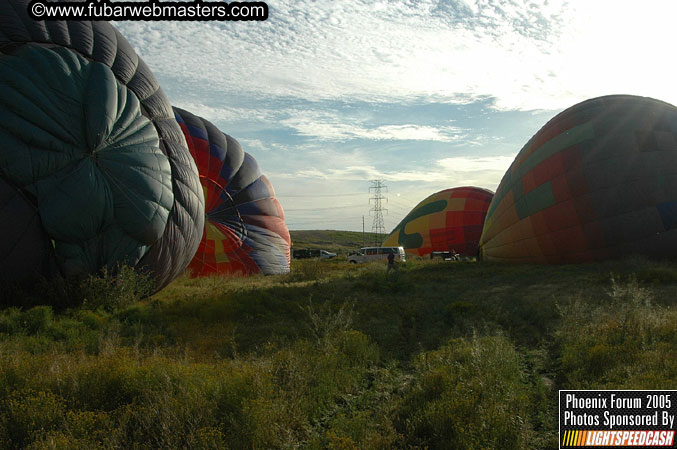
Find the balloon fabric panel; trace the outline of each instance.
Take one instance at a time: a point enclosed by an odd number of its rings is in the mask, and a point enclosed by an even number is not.
[[[191,152],[197,164],[205,197],[207,222],[205,234],[195,257],[189,267],[192,276],[204,276],[212,274],[231,274],[240,275],[284,273],[289,271],[290,236],[284,220],[284,214],[270,183],[262,174],[254,158],[243,150],[236,140],[220,131],[211,123],[182,109],[174,108],[176,117],[185,135]]]
[[[474,187],[460,187],[441,191],[430,196],[417,205],[398,225],[384,241],[383,246],[403,246],[407,253],[424,256],[434,251],[454,251],[467,256],[476,256],[479,239],[485,216],[493,194],[485,189]]]
[[[5,142],[0,170],[4,181],[20,192],[20,198],[38,213],[39,225],[31,228],[37,241],[49,243],[30,247],[30,252],[45,252],[23,260],[43,261],[29,271],[37,276],[94,274],[104,267],[114,270],[120,264],[129,264],[152,277],[157,291],[184,271],[199,245],[203,230],[204,206],[197,170],[166,98],[150,70],[120,33],[105,21],[36,21],[27,16],[28,0],[3,0],[0,4],[0,64],[5,82],[1,89],[0,123],[9,137]]]
[[[634,254],[658,257],[669,256],[677,245],[677,237],[672,206],[677,199],[677,109],[666,103],[647,98],[620,95],[592,99],[567,109],[548,122],[522,149],[501,182],[490,207],[481,241],[483,257],[489,260],[516,262],[560,263],[599,260]]]

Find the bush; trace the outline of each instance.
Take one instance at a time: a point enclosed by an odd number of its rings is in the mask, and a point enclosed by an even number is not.
[[[21,333],[31,335],[49,331],[53,326],[54,315],[51,306],[36,306],[26,311],[22,311],[17,308],[12,307],[0,313],[0,331],[8,334]]]
[[[511,343],[502,336],[476,337],[470,340],[456,339],[438,350],[424,353],[416,357],[413,388],[404,400],[397,417],[397,429],[404,437],[406,446],[421,448],[460,449],[521,449],[526,447],[532,433],[529,421],[529,398],[519,355]]]
[[[30,287],[13,285],[3,286],[0,298],[0,306],[17,306],[23,308],[30,308],[40,305],[47,305],[59,310],[82,306],[92,310],[101,309],[111,312],[118,311],[143,298],[150,296],[154,291],[154,282],[149,276],[136,272],[134,268],[127,266],[120,266],[114,270],[102,269],[100,274],[68,279],[58,277],[48,280],[42,279]]]
[[[48,432],[63,428],[65,412],[65,401],[50,392],[27,390],[25,391],[16,391],[12,393],[0,403],[0,430],[2,434],[0,441],[8,448],[14,448],[18,449],[26,447],[29,443],[40,439]]]
[[[625,388],[671,388],[676,386],[677,364],[669,355],[677,351],[677,311],[662,308],[655,304],[648,289],[639,286],[636,278],[632,277],[622,282],[612,277],[607,301],[596,306],[590,301],[584,301],[580,298],[560,308],[562,318],[561,323],[555,334],[560,349],[561,375],[565,388],[579,389],[584,388],[598,389]]]
[[[316,259],[310,259],[306,260],[293,260],[290,272],[287,276],[287,281],[291,282],[308,281],[317,281],[325,277],[329,272],[327,262]]]
[[[95,310],[100,308],[110,312],[120,311],[143,298],[152,294],[154,290],[153,281],[148,276],[138,273],[130,266],[121,266],[113,273],[104,268],[100,277],[91,275],[78,282],[77,294],[85,308]]]

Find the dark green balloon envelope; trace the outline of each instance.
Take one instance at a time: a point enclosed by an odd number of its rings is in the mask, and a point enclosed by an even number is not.
[[[204,201],[196,167],[167,99],[150,71],[116,30],[105,22],[36,22],[26,16],[26,0],[12,0],[0,4],[0,234],[0,270],[5,281],[29,282],[41,277],[95,274],[105,268],[113,270],[123,263],[151,275],[158,290],[183,272],[197,250],[204,225]]]

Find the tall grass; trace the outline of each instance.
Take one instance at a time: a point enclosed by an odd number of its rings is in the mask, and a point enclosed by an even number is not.
[[[289,274],[269,277],[180,279],[153,297],[143,299],[143,278],[124,285],[123,278],[90,281],[90,294],[76,296],[59,305],[21,304],[0,309],[0,448],[197,448],[360,448],[488,448],[536,449],[556,447],[558,388],[671,388],[677,384],[675,298],[677,263],[631,260],[574,266],[509,266],[470,263],[411,261],[401,266],[400,275],[386,277],[385,264],[357,265],[321,260]]]
[[[609,301],[600,305],[590,305],[579,297],[562,308],[563,325],[555,332],[561,347],[562,377],[571,385],[594,388],[672,389],[677,387],[677,363],[671,356],[677,349],[677,313],[671,305],[661,306],[656,303],[650,288],[641,286],[634,275],[624,282],[612,277],[608,297]]]
[[[500,335],[454,340],[437,350],[420,354],[415,361],[414,380],[412,388],[405,398],[398,414],[398,426],[406,438],[406,442],[419,448],[474,449],[488,448],[513,449],[526,448],[531,438],[529,391],[520,362],[520,356],[510,341]]]

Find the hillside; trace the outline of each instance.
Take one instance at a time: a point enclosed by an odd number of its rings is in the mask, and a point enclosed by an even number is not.
[[[362,246],[374,245],[374,233],[366,233],[349,231],[329,230],[290,230],[292,241],[292,248],[297,249],[309,248],[316,249],[322,249],[341,254],[346,254],[352,251],[358,250]],[[383,235],[381,240],[387,236]]]
[[[386,277],[384,264],[352,265],[339,260],[293,261],[290,275],[241,278],[180,278],[149,299],[137,298],[144,279],[129,273],[116,280],[88,281],[79,293],[86,303],[59,310],[46,306],[30,307],[28,302],[57,301],[70,292],[61,286],[10,299],[24,301],[24,308],[0,308],[0,449],[82,448],[193,449],[250,448],[358,449],[409,448],[462,449],[495,448],[519,450],[557,448],[557,393],[559,389],[677,389],[677,297],[677,263],[628,259],[603,263],[556,266],[509,265],[422,260],[402,263],[400,273]]]

